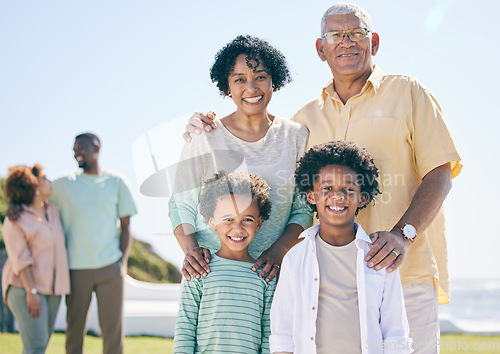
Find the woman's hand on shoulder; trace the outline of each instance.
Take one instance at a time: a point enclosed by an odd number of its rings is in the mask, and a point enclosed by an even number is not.
[[[201,276],[206,277],[210,271],[208,264],[210,262],[211,256],[209,249],[197,246],[190,249],[186,254],[183,262],[182,273],[187,280],[191,280],[191,276],[199,279]]]
[[[259,274],[259,277],[264,278],[267,283],[274,278],[278,273],[280,269],[283,257],[282,252],[279,252],[275,247],[271,246],[270,248],[263,252],[256,262],[252,268],[254,272],[258,270],[261,266],[265,264],[265,265]]]
[[[214,121],[216,117],[215,112],[210,111],[206,114],[198,112],[194,113],[192,117],[189,120],[186,126],[186,130],[183,137],[186,142],[192,141],[191,134],[200,135],[202,130],[209,132],[213,129],[217,129],[217,125]]]

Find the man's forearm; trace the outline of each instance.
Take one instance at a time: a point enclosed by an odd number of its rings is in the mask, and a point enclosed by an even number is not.
[[[130,218],[128,217],[123,217],[125,218],[120,218],[120,224],[121,228],[120,235],[120,249],[122,253],[122,259],[126,261],[128,259],[132,242],[132,239],[130,229]]]
[[[436,216],[452,186],[451,177],[451,168],[449,162],[432,170],[425,176],[416,192],[408,209],[395,226],[398,230],[406,223],[413,225],[416,229],[418,234],[424,231],[430,224]]]

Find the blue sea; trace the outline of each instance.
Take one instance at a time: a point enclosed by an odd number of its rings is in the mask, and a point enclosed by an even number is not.
[[[451,299],[450,304],[439,306],[439,311],[442,327],[446,325],[446,322],[450,322],[457,326],[457,328],[466,332],[487,333],[500,333],[500,278],[496,279],[451,279]]]

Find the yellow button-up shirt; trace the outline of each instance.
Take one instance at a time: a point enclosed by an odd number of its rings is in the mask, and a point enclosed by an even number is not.
[[[459,174],[461,168],[460,159],[443,118],[440,106],[428,90],[413,78],[401,75],[385,74],[376,66],[360,93],[352,97],[344,105],[334,89],[333,80],[328,83],[319,97],[306,105],[296,113],[292,120],[306,126],[310,132],[308,147],[334,140],[345,140],[354,142],[367,149],[372,155],[379,170],[379,179],[381,194],[377,196],[375,203],[360,211],[356,219],[369,234],[376,231],[391,230],[408,208],[416,191],[425,175],[435,168],[449,162],[451,163],[453,177]],[[439,304],[449,303],[449,286],[447,250],[446,244],[444,214],[442,208],[431,225],[419,235],[409,250],[400,270],[403,286],[426,277],[434,277],[439,287]]]

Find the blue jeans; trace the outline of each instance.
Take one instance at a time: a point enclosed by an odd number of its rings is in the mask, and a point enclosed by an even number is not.
[[[39,294],[41,304],[39,318],[32,318],[28,311],[26,297],[26,292],[24,288],[10,286],[7,293],[7,301],[10,309],[18,325],[19,331],[23,345],[23,354],[32,354],[45,353],[45,351],[54,328],[54,324],[61,299],[61,296]]]

